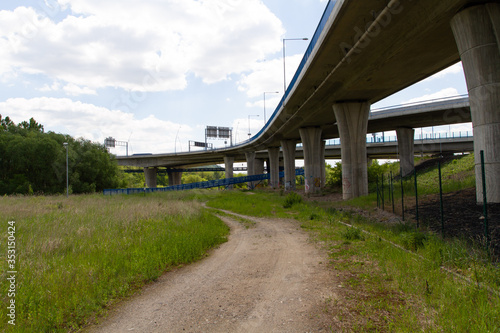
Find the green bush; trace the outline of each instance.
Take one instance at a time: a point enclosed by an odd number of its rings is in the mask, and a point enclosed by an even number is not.
[[[427,238],[425,234],[420,232],[410,232],[406,233],[403,233],[400,235],[401,243],[403,247],[409,250],[415,251],[419,248],[423,248],[424,246],[424,242]]]
[[[285,199],[283,206],[285,208],[290,208],[295,204],[299,204],[303,202],[303,198],[298,194],[295,192],[290,192]]]
[[[360,240],[364,241],[365,239],[362,233],[361,229],[353,227],[347,227],[341,234],[344,239],[351,241],[356,240]]]

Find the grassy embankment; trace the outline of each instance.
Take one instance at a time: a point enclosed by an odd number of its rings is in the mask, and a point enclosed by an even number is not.
[[[474,154],[469,154],[442,164],[441,169],[443,194],[469,188],[475,187],[474,161]],[[439,193],[439,175],[437,161],[436,159],[431,161],[427,158],[422,159],[418,158],[415,161],[417,170],[422,168],[418,166],[431,162],[430,165],[417,173],[417,186],[418,196],[434,195]],[[390,203],[390,172],[392,172],[395,203],[396,212],[401,214],[401,184],[399,176],[399,163],[395,162],[382,169],[382,173],[379,174],[379,185],[381,188],[382,174],[384,177],[384,197],[387,210]],[[376,183],[370,184],[370,195],[361,197],[341,203],[345,206],[355,206],[365,208],[371,208],[376,207],[377,200],[376,191]],[[413,175],[403,178],[403,189],[405,200],[413,200],[415,193],[414,180]]]
[[[195,201],[184,201],[166,194],[162,195],[105,197],[101,195],[74,196],[68,199],[64,197],[0,197],[1,245],[0,256],[2,268],[0,278],[1,301],[0,320],[0,331],[15,332],[66,332],[75,330],[101,314],[113,302],[130,294],[144,284],[157,278],[166,270],[202,258],[207,250],[225,241],[229,230],[222,222],[204,209]],[[16,267],[15,326],[9,325],[6,314],[8,298],[7,267],[5,259],[8,221],[15,221],[17,261]]]
[[[444,241],[435,235],[416,230],[412,223],[382,223],[372,218],[376,205],[376,199],[373,195],[345,203],[317,202],[304,203],[300,198],[280,196],[276,193],[262,192],[250,195],[243,192],[222,194],[208,203],[211,207],[230,210],[242,214],[257,216],[287,217],[299,220],[302,228],[311,232],[314,238],[328,251],[331,269],[335,270],[341,281],[340,298],[325,303],[325,309],[342,324],[345,331],[354,332],[376,331],[381,332],[500,332],[500,271],[498,265],[491,263],[483,250],[469,247],[466,242],[455,239]],[[470,186],[470,176],[462,169],[470,169],[470,164],[461,160],[447,165],[443,169],[444,189],[455,190]],[[434,170],[427,170],[427,174],[421,175],[422,193],[435,193]],[[365,209],[363,216],[344,207],[353,206],[360,203]],[[463,279],[446,271],[442,267],[459,274]],[[427,182],[431,188],[425,188]]]

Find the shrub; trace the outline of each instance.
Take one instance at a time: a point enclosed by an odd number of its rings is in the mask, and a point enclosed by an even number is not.
[[[299,204],[303,202],[303,198],[298,194],[295,192],[290,192],[286,197],[283,206],[285,208],[290,208],[295,204]]]
[[[341,233],[342,237],[349,241],[356,240],[365,240],[361,230],[357,228],[352,227],[348,227]]]

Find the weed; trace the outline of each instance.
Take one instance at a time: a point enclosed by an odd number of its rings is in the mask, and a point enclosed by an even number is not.
[[[303,202],[303,198],[298,194],[295,192],[290,192],[286,197],[284,202],[283,205],[284,208],[291,208],[293,205],[302,203]]]
[[[346,227],[342,233],[342,237],[347,240],[349,241],[353,241],[358,240],[364,241],[365,239],[363,235],[361,230],[357,228],[353,227]]]
[[[411,231],[413,232],[404,232],[400,234],[401,243],[403,247],[409,250],[416,251],[420,248],[424,248],[424,242],[427,238],[425,234],[421,232]]]

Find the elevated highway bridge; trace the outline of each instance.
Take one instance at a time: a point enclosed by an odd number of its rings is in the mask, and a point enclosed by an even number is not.
[[[231,167],[237,157],[244,153],[250,174],[254,173],[255,156],[257,151],[267,150],[270,163],[270,185],[278,186],[280,148],[284,154],[285,180],[291,187],[295,161],[296,144],[301,141],[304,151],[305,180],[309,183],[308,191],[320,191],[324,160],[324,140],[340,137],[344,180],[343,195],[345,199],[367,194],[367,159],[366,134],[372,131],[397,130],[403,169],[412,168],[413,128],[422,127],[425,119],[434,125],[456,123],[462,114],[452,115],[443,113],[432,120],[420,115],[401,114],[396,121],[388,125],[381,115],[370,119],[370,105],[427,77],[461,60],[463,64],[469,92],[469,121],[473,122],[478,202],[483,200],[479,168],[479,152],[484,151],[489,202],[500,202],[500,2],[492,0],[339,0],[328,2],[323,16],[299,67],[276,110],[264,127],[257,135],[239,145],[224,149],[193,154],[157,155],[141,158],[119,158],[120,164],[148,167],[190,165],[225,162],[227,177],[232,177]],[[145,169],[147,174],[152,173],[151,169]]]

